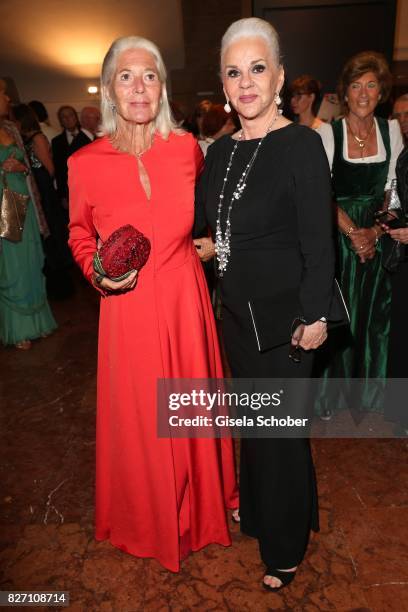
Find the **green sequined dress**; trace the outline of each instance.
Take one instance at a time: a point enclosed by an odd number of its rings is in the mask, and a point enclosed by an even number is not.
[[[345,396],[336,396],[335,401],[323,393],[316,407],[317,414],[322,414],[326,411],[335,412],[346,408],[362,411],[383,412],[383,382],[374,383],[367,379],[386,378],[388,343],[390,324],[390,311],[391,293],[389,276],[381,264],[381,239],[378,244],[375,257],[363,264],[351,247],[351,241],[338,231],[338,278],[350,315],[350,330],[340,328],[329,331],[329,340],[320,352],[319,361],[322,375],[326,378],[358,378],[366,380],[363,385],[361,395],[353,400],[352,406]],[[357,226],[363,228],[372,227],[375,223],[374,213],[382,207],[391,156],[389,125],[387,119],[376,118],[386,152],[385,162],[355,163],[345,160],[343,154],[343,123],[341,119],[332,124],[335,144],[332,171],[334,196],[337,203]]]
[[[1,239],[0,264],[0,341],[6,345],[13,344],[25,340],[38,338],[52,332],[57,326],[47,301],[45,285],[45,279],[42,272],[44,258],[39,229],[33,203],[29,200],[22,241],[15,243],[5,239]],[[7,172],[7,181],[10,188],[16,192],[28,195],[28,191],[25,176],[21,173]],[[24,154],[14,143],[7,146],[0,146],[0,165],[13,153],[16,159],[24,162]],[[3,184],[0,180],[0,200],[3,194]]]

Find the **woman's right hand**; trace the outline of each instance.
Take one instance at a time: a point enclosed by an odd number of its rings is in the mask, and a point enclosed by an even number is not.
[[[292,336],[292,344],[299,346],[306,351],[316,349],[322,344],[324,343],[327,338],[327,323],[319,320],[311,324],[300,324]]]
[[[121,281],[116,282],[112,280],[107,277],[103,277],[100,283],[96,283],[96,286],[110,293],[114,293],[132,290],[136,286],[137,280],[137,276],[138,272],[135,270],[126,278]]]
[[[197,250],[198,255],[202,262],[206,262],[212,259],[215,255],[215,245],[210,237],[201,237],[203,238],[194,239],[193,241]]]
[[[403,228],[393,229],[390,228],[384,224],[381,225],[384,230],[392,239],[402,243],[403,244],[408,244],[408,226],[407,228]]]

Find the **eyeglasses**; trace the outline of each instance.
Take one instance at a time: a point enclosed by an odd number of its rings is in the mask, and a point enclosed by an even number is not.
[[[292,361],[296,363],[300,363],[301,361],[301,348],[299,345],[295,345],[291,344],[288,356]]]
[[[292,94],[291,98],[299,99],[304,95],[308,95],[307,92],[297,92]]]

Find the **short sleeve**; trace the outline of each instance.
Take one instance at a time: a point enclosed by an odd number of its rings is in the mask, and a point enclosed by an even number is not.
[[[389,121],[390,145],[391,150],[391,154],[389,168],[385,190],[391,189],[392,180],[396,179],[396,171],[395,173],[396,163],[399,155],[404,148],[402,135],[399,124],[398,120],[394,119]]]
[[[332,169],[334,154],[334,137],[332,128],[330,124],[322,122],[319,126],[315,131],[320,135],[326,154],[329,163],[330,169]]]

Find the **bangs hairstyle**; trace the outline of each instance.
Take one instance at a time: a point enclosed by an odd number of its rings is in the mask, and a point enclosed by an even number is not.
[[[102,117],[101,128],[102,133],[110,137],[114,135],[117,129],[117,115],[116,110],[112,110],[111,103],[115,103],[113,92],[112,83],[116,70],[118,56],[124,51],[132,49],[143,49],[151,53],[154,59],[161,87],[161,95],[158,114],[153,121],[154,130],[158,130],[164,139],[167,139],[171,131],[179,132],[177,125],[172,116],[167,94],[166,84],[167,72],[162,57],[158,48],[155,44],[148,40],[137,36],[121,37],[113,42],[106,55],[103,62],[101,76],[101,113]]]
[[[221,44],[221,64],[222,66],[223,57],[227,48],[233,43],[242,38],[261,38],[265,41],[269,48],[275,61],[277,66],[281,65],[281,60],[279,38],[278,34],[274,27],[268,22],[262,19],[255,17],[251,17],[238,20],[231,24],[223,36]]]
[[[303,93],[309,95],[314,94],[315,97],[313,101],[311,109],[313,114],[317,116],[321,101],[321,83],[309,75],[301,75],[294,80],[290,85],[289,89],[290,91],[290,95],[293,96],[299,93]]]
[[[380,53],[373,51],[364,51],[355,55],[347,61],[340,77],[337,89],[338,94],[343,110],[348,109],[346,98],[348,88],[352,82],[358,79],[363,75],[368,72],[374,73],[380,85],[381,103],[385,102],[388,98],[392,87],[392,76],[389,69],[388,64],[384,56]]]

